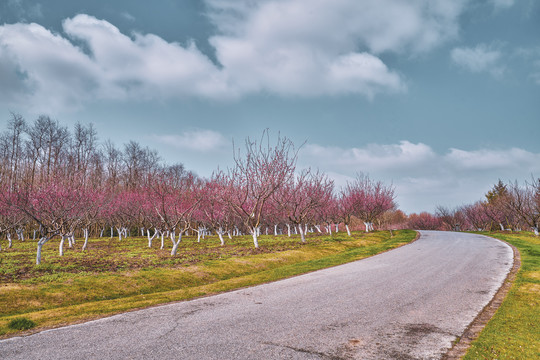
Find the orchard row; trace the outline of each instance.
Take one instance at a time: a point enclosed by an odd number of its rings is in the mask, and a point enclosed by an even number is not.
[[[393,187],[361,175],[341,189],[335,189],[333,182],[326,174],[309,169],[296,169],[296,162],[298,151],[290,139],[279,137],[272,142],[267,130],[258,142],[247,138],[244,150],[237,149],[234,153],[234,166],[226,171],[218,170],[208,179],[199,178],[181,165],[166,166],[160,163],[157,153],[132,142],[125,145],[123,152],[109,142],[99,145],[93,126],[76,125],[74,134],[47,117],[41,116],[30,126],[19,116],[13,114],[7,130],[1,135],[0,212],[0,232],[4,234],[10,247],[15,234],[21,240],[30,236],[37,239],[36,263],[40,264],[42,246],[56,236],[61,237],[59,251],[62,256],[65,240],[70,246],[76,231],[83,232],[85,240],[83,249],[87,248],[90,233],[102,236],[105,230],[116,231],[120,240],[135,228],[148,237],[149,247],[157,236],[161,238],[162,248],[166,237],[172,242],[171,256],[175,256],[183,235],[189,231],[198,233],[199,237],[210,231],[218,235],[223,246],[225,237],[248,233],[252,235],[254,246],[259,248],[258,239],[262,228],[275,234],[297,232],[305,243],[305,234],[311,229],[321,232],[337,231],[337,224],[343,224],[350,236],[350,222],[356,217],[364,222],[366,231],[373,230],[376,222],[386,213],[395,208]]]
[[[466,205],[451,209],[444,207],[438,207],[435,214],[426,213],[416,214],[410,214],[408,222],[409,227],[417,229],[446,230],[454,230],[495,231],[493,230],[510,231],[532,230],[538,237],[540,222],[540,179],[532,179],[521,185],[517,182],[504,184],[501,180],[485,195],[485,199]]]

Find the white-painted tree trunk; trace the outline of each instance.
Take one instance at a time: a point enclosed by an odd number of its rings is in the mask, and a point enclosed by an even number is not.
[[[317,233],[322,233],[321,228],[320,230],[320,225],[314,225],[315,229],[319,232]]]
[[[156,228],[153,235],[151,237],[150,230],[151,229],[147,229],[148,245],[149,248],[153,247],[152,246],[152,242],[154,238],[158,235],[158,231]]]
[[[278,226],[276,223],[274,226],[274,236],[278,236]]]
[[[173,240],[173,246],[172,250],[171,251],[171,256],[175,256],[177,253],[178,247],[181,242],[182,238],[182,231],[180,231],[179,234],[177,242],[176,240]],[[174,239],[175,235],[174,236],[174,231],[172,232],[173,236],[173,239]]]
[[[73,239],[74,239],[72,235],[67,235],[68,244],[68,248],[73,248]]]
[[[539,230],[538,226],[534,227],[533,226],[533,231],[536,236],[539,236]]]
[[[118,237],[119,241],[123,240],[122,239],[123,232],[121,228],[117,227]]]
[[[24,231],[22,229],[18,229],[20,230],[17,230],[17,235],[19,240],[23,242],[25,241],[24,235]]]
[[[290,224],[286,224],[287,227],[288,237],[291,237],[291,228]]]
[[[254,244],[254,247],[258,249],[259,248],[258,237],[258,229],[257,227],[253,227],[249,230],[251,230]]]
[[[339,231],[339,224],[335,224],[335,232],[338,233]]]
[[[298,227],[301,238],[301,240],[304,244],[306,241],[305,236],[305,232],[303,231],[301,223],[300,225],[299,223]],[[307,224],[306,226],[306,231],[307,229]]]
[[[365,232],[369,232],[373,230],[373,223],[369,222],[364,222],[365,228]]]
[[[228,230],[227,233],[229,239],[232,240],[232,235],[230,230]]]
[[[64,254],[64,250],[63,248],[66,236],[62,234],[61,239],[59,247],[59,256],[63,256]]]
[[[33,240],[37,239],[36,238],[36,230],[33,230]]]
[[[100,238],[102,238],[104,233],[104,228],[102,228],[100,234]]]
[[[345,225],[347,232],[348,236],[351,236],[351,234],[348,224],[345,224]]]
[[[8,248],[12,248],[12,240],[11,235],[8,231],[6,235],[8,242]]]
[[[41,261],[41,257],[42,249],[43,245],[50,240],[51,237],[43,237],[38,241],[37,246],[36,265],[40,265]]]
[[[499,223],[499,225],[501,229],[501,231],[504,231],[505,230],[503,224],[501,223]]]
[[[83,231],[84,239],[84,243],[82,247],[82,251],[85,251],[87,249],[89,236],[89,230],[88,228],[84,228]]]
[[[114,235],[114,229],[111,225],[110,232],[110,238],[112,239]]]
[[[216,231],[220,240],[221,246],[224,246],[225,244],[223,236],[223,232],[224,233],[221,227]]]

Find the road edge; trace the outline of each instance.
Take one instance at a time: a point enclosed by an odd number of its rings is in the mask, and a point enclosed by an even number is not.
[[[505,299],[515,281],[517,274],[521,267],[521,256],[519,251],[514,245],[502,240],[490,237],[491,238],[502,242],[510,246],[513,251],[513,258],[514,262],[503,283],[489,303],[485,306],[475,318],[468,326],[457,342],[444,354],[441,360],[458,360],[465,356],[473,341],[477,339],[484,328],[494,315]]]

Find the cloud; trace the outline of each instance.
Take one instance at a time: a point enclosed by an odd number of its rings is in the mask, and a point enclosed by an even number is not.
[[[11,106],[24,106],[43,112],[77,108],[99,100],[164,100],[192,97],[216,99],[233,99],[251,94],[266,93],[282,96],[308,97],[347,94],[357,94],[371,98],[379,94],[406,92],[407,86],[401,74],[384,63],[381,53],[407,53],[413,55],[426,52],[457,36],[459,15],[463,12],[466,1],[421,0],[409,2],[395,0],[337,1],[309,0],[219,1],[207,0],[208,15],[215,26],[216,33],[208,39],[215,51],[215,61],[200,51],[195,43],[182,44],[166,41],[157,35],[137,33],[123,34],[114,24],[83,14],[63,20],[63,33],[55,33],[33,22],[0,25],[0,73],[9,73],[10,85],[0,84],[0,93],[5,94],[1,101]],[[12,7],[23,9],[34,17],[41,16],[41,7],[26,8],[23,0],[10,0]],[[124,18],[131,19],[130,14],[124,13]]]
[[[506,9],[511,7],[515,4],[515,0],[490,0],[490,1],[496,10],[501,9]]]
[[[12,89],[1,83],[0,92],[11,94],[8,98],[19,99],[17,105],[48,112],[76,108],[86,103],[102,99],[122,100],[133,99],[170,99],[188,95],[215,98],[225,98],[229,96],[229,90],[222,72],[191,43],[185,47],[175,43],[169,43],[154,35],[133,34],[133,38],[124,35],[111,23],[86,15],[79,15],[63,22],[63,28],[69,39],[54,33],[35,23],[25,24],[20,23],[0,26],[0,72],[11,72]],[[87,53],[70,41],[76,40],[85,44]]]
[[[160,135],[153,135],[152,138],[157,141],[172,146],[176,148],[205,153],[215,151],[223,150],[228,145],[230,145],[230,141],[226,140],[221,133],[211,130],[198,129],[198,130],[187,131],[180,134]]]
[[[345,149],[338,147],[328,147],[315,144],[308,144],[302,148],[300,155],[303,162],[308,163],[319,163],[327,169],[334,171],[340,171],[354,169],[360,172],[374,172],[387,174],[406,171],[411,168],[414,171],[430,164],[437,156],[433,150],[427,145],[420,143],[416,144],[406,141],[402,141],[398,144],[383,145],[377,144],[370,144],[363,148],[351,148]]]
[[[11,12],[17,16],[20,20],[25,21],[28,19],[37,19],[43,17],[42,8],[42,4],[38,3],[32,5],[28,5],[22,0],[8,0],[7,5]]]
[[[521,66],[529,71],[529,76],[536,84],[540,85],[540,47],[536,46],[537,47],[521,47],[516,49],[514,53],[515,56],[524,61],[523,66]]]
[[[468,47],[454,48],[451,52],[451,60],[458,65],[474,73],[487,72],[496,77],[501,76],[504,72],[504,66],[501,65],[501,59],[502,55],[501,51],[485,44],[480,44],[473,48]]]
[[[436,205],[458,206],[478,200],[499,178],[505,181],[528,179],[531,175],[540,175],[540,153],[534,153],[518,148],[499,150],[490,149],[466,150],[451,148],[445,153],[439,154],[426,144],[403,141],[397,144],[372,144],[357,148],[344,148],[311,144],[306,145],[299,154],[299,167],[317,167],[334,179],[337,186],[342,186],[359,172],[367,173],[373,178],[394,184],[400,206],[408,212],[433,211]]]
[[[133,15],[127,12],[122,12],[120,15],[125,19],[132,22],[133,21],[137,20],[136,19]]]

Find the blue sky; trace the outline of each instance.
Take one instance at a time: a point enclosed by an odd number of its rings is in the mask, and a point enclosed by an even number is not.
[[[395,184],[399,206],[407,212],[433,211],[436,205],[456,206],[478,200],[498,179],[522,181],[540,175],[540,3],[533,0],[447,0],[287,0],[220,0],[148,1],[0,0],[0,120],[5,126],[11,110],[21,114],[31,123],[40,113],[48,115],[71,127],[77,121],[94,124],[102,141],[110,139],[120,145],[132,139],[157,150],[167,163],[181,162],[200,175],[209,176],[214,169],[232,164],[232,139],[240,146],[246,137],[258,137],[265,128],[288,137],[300,146],[299,167],[316,166],[330,175],[339,187],[358,172]]]

